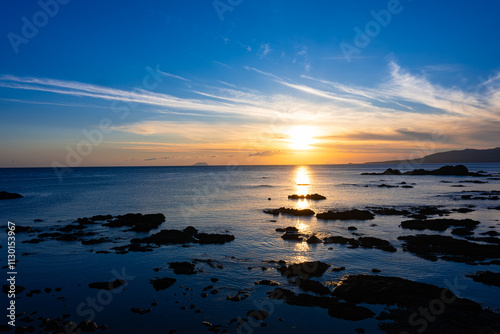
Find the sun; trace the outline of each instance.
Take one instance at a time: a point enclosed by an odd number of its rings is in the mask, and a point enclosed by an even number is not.
[[[289,139],[289,144],[292,149],[297,150],[307,150],[311,149],[311,145],[314,143],[314,139],[315,131],[313,127],[307,126],[294,126],[288,131]]]

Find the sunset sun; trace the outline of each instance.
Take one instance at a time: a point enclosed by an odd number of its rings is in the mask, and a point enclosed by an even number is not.
[[[292,149],[297,150],[307,150],[311,149],[311,146],[314,142],[314,137],[315,133],[313,128],[309,126],[295,126],[290,129],[288,133],[289,137],[289,144]]]

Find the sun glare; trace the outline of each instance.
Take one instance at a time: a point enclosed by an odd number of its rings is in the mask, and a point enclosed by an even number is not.
[[[288,134],[290,139],[289,138],[290,147],[295,150],[309,150],[314,141],[314,137],[315,133],[313,128],[309,126],[295,126],[290,129]]]

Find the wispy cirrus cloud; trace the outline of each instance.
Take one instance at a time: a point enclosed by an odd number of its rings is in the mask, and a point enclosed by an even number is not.
[[[500,121],[500,74],[494,75],[480,84],[488,89],[462,90],[456,87],[447,88],[433,83],[423,75],[416,75],[400,67],[394,60],[388,63],[388,79],[373,87],[345,84],[308,75],[302,75],[294,80],[248,66],[244,68],[252,72],[261,80],[281,88],[274,93],[241,87],[233,83],[214,80],[213,85],[204,85],[191,81],[183,96],[148,91],[144,89],[125,90],[79,82],[44,78],[0,75],[0,87],[16,90],[29,90],[63,96],[86,98],[85,102],[94,100],[131,102],[149,106],[150,115],[142,120],[115,126],[115,130],[142,136],[162,136],[178,145],[188,145],[192,150],[196,143],[205,148],[209,145],[223,149],[233,150],[236,145],[225,145],[231,141],[245,141],[267,128],[273,128],[273,135],[265,136],[267,141],[260,143],[263,152],[282,149],[287,143],[279,138],[284,138],[286,127],[304,123],[322,129],[321,133],[327,133],[316,147],[340,147],[342,142],[376,140],[390,142],[425,140],[432,135],[427,129],[436,129],[446,134],[457,143],[469,140],[486,145],[491,139],[476,135],[486,128],[493,134]],[[63,102],[59,99],[40,102],[64,107],[83,106],[88,104],[73,104]],[[281,127],[270,125],[269,120],[274,118],[280,120]],[[163,72],[167,76],[184,81],[190,79]],[[176,116],[192,117],[192,122],[176,120]],[[24,103],[37,103],[25,99]]]

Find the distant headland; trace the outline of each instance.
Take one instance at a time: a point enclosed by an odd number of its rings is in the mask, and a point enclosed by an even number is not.
[[[413,164],[424,163],[487,163],[500,162],[500,147],[481,150],[477,149],[470,149],[449,151],[431,154],[417,159],[384,161],[382,162],[368,162],[365,164],[388,164],[409,163]]]
[[[192,165],[193,166],[210,166],[205,162],[198,162]]]

